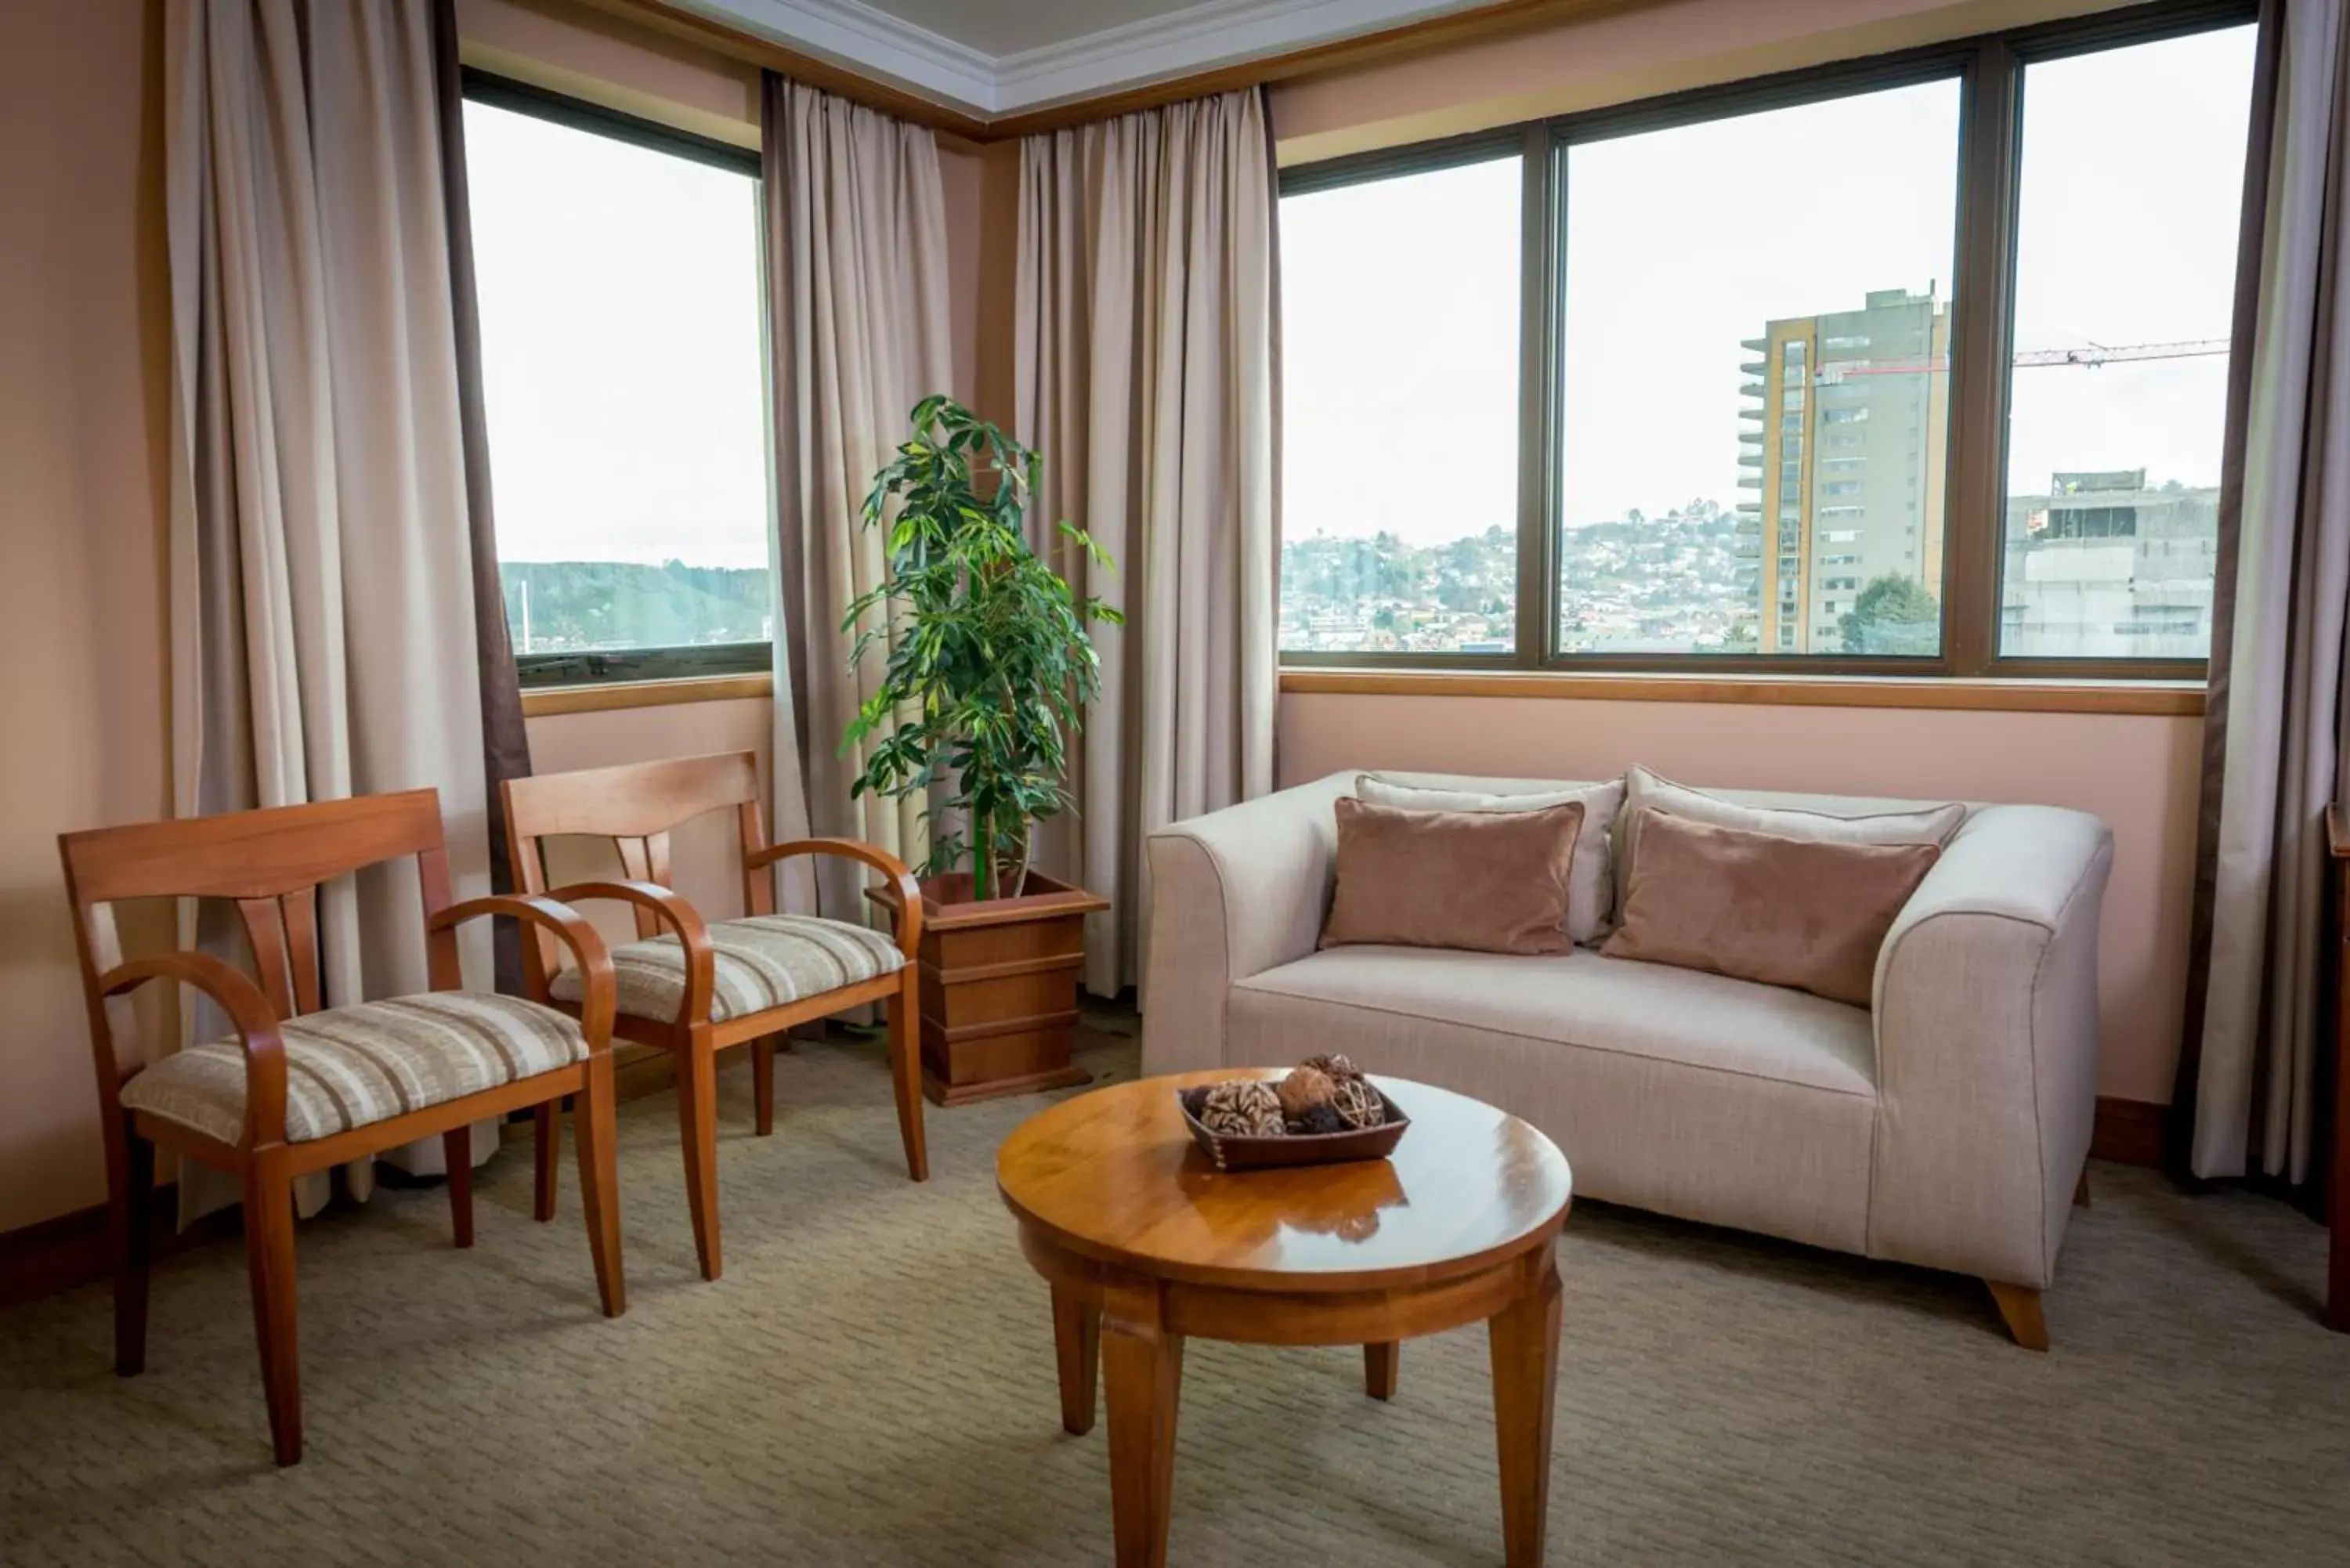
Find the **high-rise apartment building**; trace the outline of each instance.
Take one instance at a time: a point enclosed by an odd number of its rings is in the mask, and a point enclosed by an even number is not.
[[[1843,619],[1866,585],[1887,575],[1904,577],[1940,598],[1948,400],[1948,308],[1936,296],[1893,289],[1870,292],[1858,310],[1771,321],[1762,337],[1742,340],[1760,358],[1745,363],[1741,486],[1759,494],[1738,507],[1742,585],[1757,607],[1759,649],[1767,653],[1846,652]],[[1859,652],[1932,654],[1939,648],[1939,628],[1918,622],[1872,627]]]

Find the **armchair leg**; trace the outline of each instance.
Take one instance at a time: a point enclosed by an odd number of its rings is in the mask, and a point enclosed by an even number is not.
[[[752,1054],[757,1136],[764,1137],[772,1135],[774,1128],[774,1062],[777,1036],[770,1035],[757,1038],[752,1044]]]
[[[535,1106],[534,1118],[535,1189],[534,1217],[539,1223],[553,1220],[556,1211],[562,1135],[561,1100],[550,1100]]]
[[[916,1182],[925,1181],[929,1175],[920,1059],[920,980],[918,964],[910,959],[902,970],[899,992],[889,1003],[889,1042],[898,1116],[910,1178]]]
[[[717,1281],[723,1270],[717,1205],[715,1158],[715,1100],[714,1053],[706,1033],[699,1033],[678,1054],[676,1078],[689,1208],[702,1274],[705,1280]]]
[[[2016,1344],[2026,1349],[2044,1353],[2051,1345],[2042,1308],[2040,1290],[1992,1281],[1985,1281],[2005,1324]]]
[[[155,1152],[153,1145],[138,1136],[126,1114],[122,1116],[118,1146],[111,1152],[110,1223],[114,1269],[113,1290],[117,1373],[125,1377],[143,1371],[148,1313]]]
[[[473,1166],[470,1145],[470,1127],[462,1127],[441,1135],[452,1215],[454,1245],[460,1249],[470,1249],[473,1243]]]
[[[614,1318],[626,1313],[626,1298],[619,1207],[615,1114],[617,1095],[612,1061],[608,1053],[598,1053],[586,1063],[585,1083],[575,1106],[583,1210],[603,1314]]]
[[[253,1154],[243,1173],[243,1214],[255,1328],[276,1460],[281,1468],[299,1463],[303,1450],[291,1181],[283,1146]]]

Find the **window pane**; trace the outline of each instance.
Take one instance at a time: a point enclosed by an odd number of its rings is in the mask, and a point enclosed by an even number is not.
[[[1502,652],[1514,648],[1520,343],[1521,160],[1509,157],[1461,167],[1383,179],[1282,198],[1283,546],[1280,647],[1286,651]]]
[[[2024,76],[2014,344],[2008,425],[2001,651],[2008,656],[2203,658],[2209,649],[2228,355],[2255,29],[2246,26],[2027,66]]]
[[[1573,146],[1567,154],[1564,277],[1559,646],[1566,652],[1933,655],[1939,650],[1950,280],[1954,254],[1960,88],[1950,79]]]
[[[466,103],[465,130],[498,549],[515,649],[539,654],[766,640],[772,633],[755,180],[748,175],[488,105]]]

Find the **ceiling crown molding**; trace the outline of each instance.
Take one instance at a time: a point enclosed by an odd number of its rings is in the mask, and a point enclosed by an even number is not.
[[[993,57],[856,0],[675,0],[681,9],[891,81],[952,108],[976,111],[982,118],[995,113],[997,60]]]
[[[856,0],[672,0],[681,9],[899,85],[934,101],[988,119],[1159,81],[1212,67],[1376,32],[1409,22],[1492,4],[1492,0],[1203,0],[1159,16],[1099,30],[1036,48],[994,57]]]
[[[1484,0],[1204,0],[1178,11],[994,58],[995,114],[1018,112],[1313,45],[1335,41],[1476,5]]]

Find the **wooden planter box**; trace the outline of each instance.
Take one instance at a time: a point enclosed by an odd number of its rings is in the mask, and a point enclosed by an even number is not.
[[[1109,907],[1107,899],[1032,871],[1022,898],[975,902],[967,872],[922,877],[923,929],[920,948],[921,1013],[920,1033],[925,1095],[941,1106],[1086,1084],[1091,1075],[1071,1064],[1071,1035],[1076,1018],[1076,988],[1084,954],[1084,917]],[[893,888],[870,888],[867,897],[894,910],[899,900]]]

